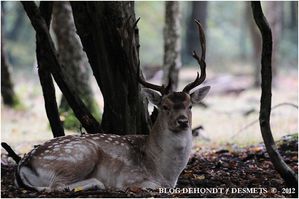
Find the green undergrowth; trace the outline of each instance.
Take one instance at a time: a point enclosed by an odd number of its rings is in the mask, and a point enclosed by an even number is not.
[[[10,107],[18,111],[22,111],[26,110],[26,106],[20,101],[18,96],[16,95],[14,95],[13,98],[13,102],[11,106]]]
[[[78,120],[73,111],[74,110],[69,109],[68,111],[60,110],[60,114],[63,122],[64,128],[70,130],[76,130],[80,129],[81,125],[80,121]],[[93,101],[89,109],[94,118],[99,122],[101,121],[101,115],[102,115],[96,102],[94,101]]]

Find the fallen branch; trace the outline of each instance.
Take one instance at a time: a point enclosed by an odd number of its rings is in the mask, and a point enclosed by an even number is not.
[[[3,142],[1,142],[1,146],[7,151],[9,157],[13,158],[13,159],[17,164],[21,159],[21,157],[15,153],[15,152],[7,143]]]

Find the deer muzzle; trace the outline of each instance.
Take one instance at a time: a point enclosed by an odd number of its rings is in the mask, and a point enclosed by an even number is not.
[[[182,115],[178,117],[176,122],[177,122],[178,127],[183,128],[181,129],[185,129],[189,127],[189,122],[187,117]]]

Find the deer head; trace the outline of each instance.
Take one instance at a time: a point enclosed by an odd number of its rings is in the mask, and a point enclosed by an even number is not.
[[[145,87],[144,92],[149,101],[155,105],[158,109],[160,114],[164,120],[165,124],[171,131],[176,132],[184,130],[191,127],[191,112],[192,104],[198,103],[206,96],[210,89],[210,86],[206,86],[198,89],[190,93],[191,90],[203,83],[206,77],[206,67],[205,58],[206,44],[205,39],[204,32],[201,25],[196,19],[195,21],[198,27],[200,38],[200,42],[202,51],[200,59],[195,51],[193,51],[193,56],[197,61],[200,66],[201,72],[201,76],[198,72],[196,79],[192,82],[185,86],[185,88],[180,92],[175,92],[170,90],[171,86],[170,83],[173,81],[170,81],[166,87],[164,85],[160,86],[152,84],[143,80],[138,73],[138,79],[141,84]],[[158,91],[159,93],[155,92]]]

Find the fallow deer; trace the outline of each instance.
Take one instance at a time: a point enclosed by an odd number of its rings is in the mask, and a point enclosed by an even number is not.
[[[201,101],[207,94],[210,88],[209,86],[204,87],[196,90],[190,94],[190,91],[202,83],[206,79],[205,48],[205,37],[200,23],[196,21],[200,35],[201,45],[202,51],[200,59],[194,50],[192,55],[197,61],[201,69],[201,75],[197,74],[195,81],[189,84],[180,92],[169,91],[169,86],[158,86],[145,81],[138,74],[138,80],[144,87],[144,93],[150,101],[158,108],[159,112],[155,123],[154,123],[149,135],[130,135],[122,136],[111,134],[94,134],[72,135],[65,136],[52,139],[35,148],[21,159],[18,165],[16,175],[16,184],[39,191],[44,190],[48,191],[69,189],[72,190],[84,190],[96,187],[102,189],[117,189],[124,190],[131,187],[146,188],[156,189],[162,187],[175,187],[180,174],[187,164],[191,150],[192,144],[191,119],[191,111],[192,105]]]

